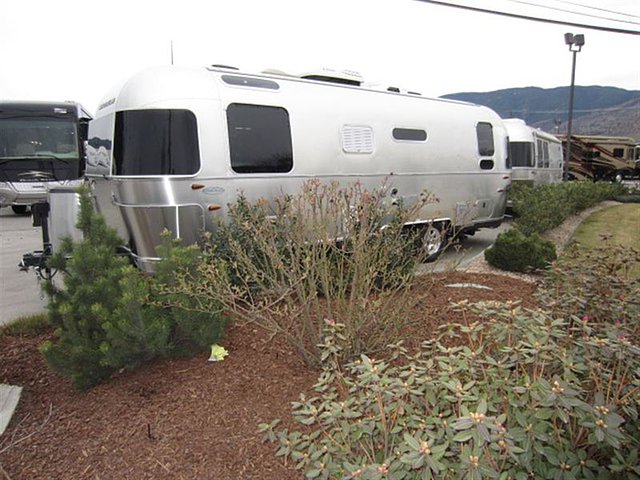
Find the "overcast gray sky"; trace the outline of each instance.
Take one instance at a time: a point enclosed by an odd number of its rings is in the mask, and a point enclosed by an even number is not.
[[[570,84],[571,56],[563,41],[564,32],[583,33],[587,41],[577,60],[576,85],[604,85],[640,90],[640,37],[506,18],[409,0],[231,0],[225,1],[165,0],[0,0],[2,22],[0,30],[0,99],[77,100],[93,113],[103,97],[115,83],[146,67],[171,63],[170,46],[173,40],[175,65],[227,64],[251,71],[275,68],[295,74],[323,67],[359,71],[367,81],[407,88],[431,96],[462,91],[486,91],[522,86],[556,87]],[[640,0],[448,0],[455,3],[529,15],[640,31]],[[557,9],[533,7],[530,2]],[[602,9],[629,14],[623,17]],[[601,10],[583,8],[576,4],[596,7]]]

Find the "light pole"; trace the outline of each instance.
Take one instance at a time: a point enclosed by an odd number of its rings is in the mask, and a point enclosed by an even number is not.
[[[572,58],[572,67],[570,92],[567,139],[566,154],[563,166],[563,181],[569,180],[568,179],[569,162],[571,158],[571,145],[573,108],[574,98],[575,73],[576,61],[576,56],[578,52],[580,52],[582,47],[585,43],[584,34],[579,34],[565,33],[564,38],[565,44],[569,46],[569,50],[573,53]]]

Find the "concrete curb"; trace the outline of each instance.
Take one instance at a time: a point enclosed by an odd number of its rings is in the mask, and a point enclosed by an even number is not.
[[[0,435],[3,434],[11,419],[19,401],[22,389],[22,387],[4,384],[0,384]]]

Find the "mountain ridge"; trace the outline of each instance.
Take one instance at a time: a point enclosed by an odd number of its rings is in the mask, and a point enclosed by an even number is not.
[[[568,116],[569,87],[544,88],[531,86],[504,89],[488,92],[463,92],[448,94],[441,97],[484,105],[494,110],[503,118],[521,118],[530,125],[552,133],[566,133]],[[640,90],[627,90],[615,87],[601,86],[576,86],[574,94],[573,133],[585,135],[628,136],[640,142]]]

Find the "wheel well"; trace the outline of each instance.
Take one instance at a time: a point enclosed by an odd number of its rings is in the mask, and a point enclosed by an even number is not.
[[[445,219],[434,220],[416,223],[411,225],[413,235],[415,235],[416,247],[418,251],[422,252],[421,255],[426,254],[425,261],[429,262],[435,260],[443,250],[447,247],[452,229],[450,220]],[[429,233],[432,227],[441,233],[440,239],[432,237]],[[435,241],[434,244],[430,242]]]

